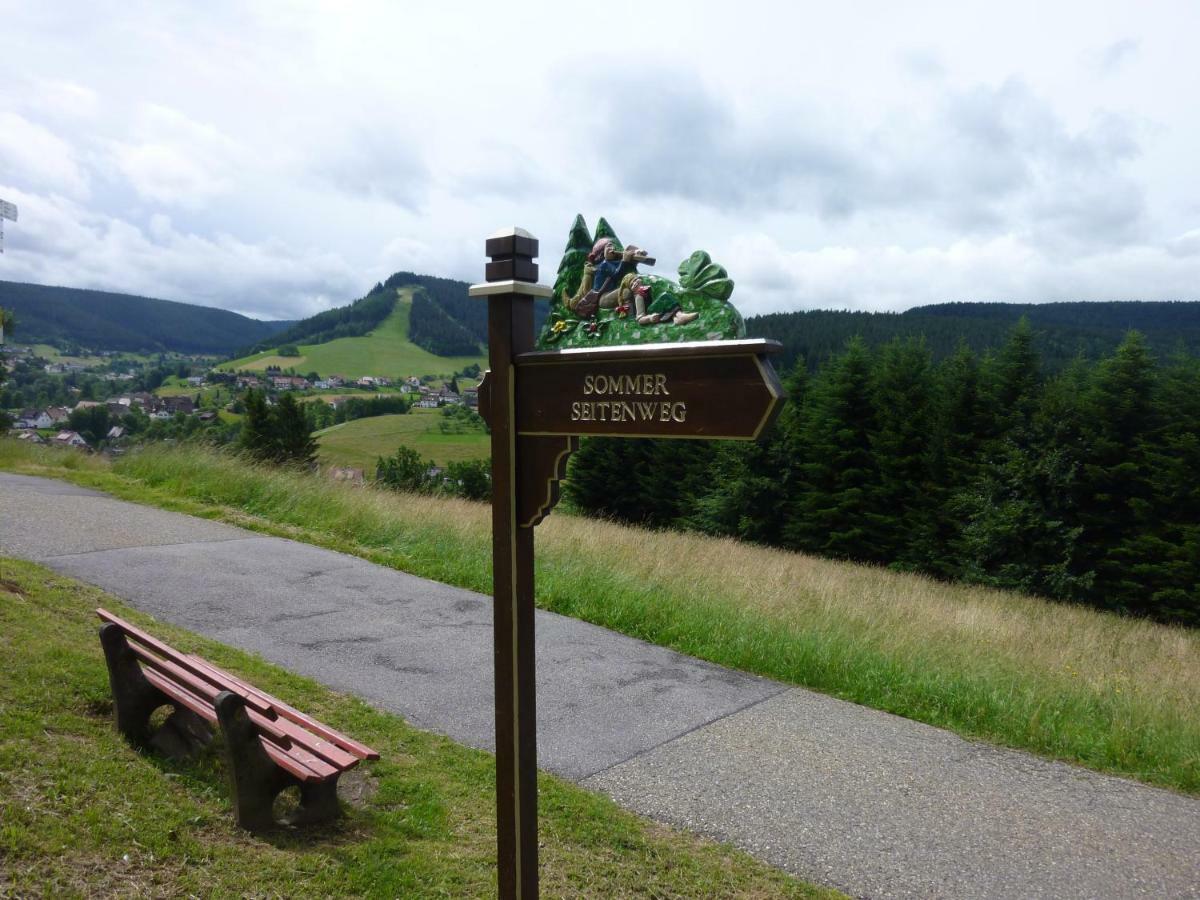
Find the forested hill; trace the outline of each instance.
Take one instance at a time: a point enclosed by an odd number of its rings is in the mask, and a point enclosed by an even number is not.
[[[487,343],[487,303],[469,298],[467,282],[401,271],[378,283],[363,297],[346,306],[326,311],[296,323],[286,330],[258,343],[254,350],[260,351],[288,344],[318,344],[345,337],[358,337],[368,334],[390,315],[395,305],[398,288],[414,287],[408,338],[419,347],[440,356],[463,356],[476,354]],[[540,303],[535,318],[535,326],[539,328],[547,313]]]
[[[13,312],[17,320],[20,342],[72,345],[98,350],[142,351],[221,355],[269,336],[292,323],[260,321],[226,310],[127,294],[0,281],[0,306]]]
[[[978,303],[957,302],[917,307],[902,313],[880,313],[819,310],[771,314],[747,319],[747,334],[778,339],[784,344],[782,366],[789,366],[802,355],[812,370],[843,349],[850,337],[861,336],[869,346],[878,346],[896,337],[923,336],[936,359],[951,355],[961,340],[978,353],[999,346],[1015,323],[1023,316],[1030,321],[1044,366],[1056,372],[1081,353],[1091,360],[1110,354],[1129,330],[1138,330],[1146,336],[1149,349],[1163,357],[1182,347],[1193,354],[1200,353],[1200,301],[1174,302],[1071,302],[1036,304]]]

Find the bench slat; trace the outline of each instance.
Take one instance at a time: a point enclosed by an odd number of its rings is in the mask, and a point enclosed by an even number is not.
[[[271,760],[297,778],[305,782],[320,781],[339,773],[335,769],[310,756],[311,765],[306,761],[296,757],[289,751],[279,747],[265,737],[260,735],[260,744]],[[212,703],[192,693],[166,676],[153,669],[144,669],[143,673],[149,682],[168,696],[211,723],[217,723],[217,717]]]
[[[201,666],[197,666],[195,662],[198,658],[187,654],[183,654],[128,622],[102,608],[97,608],[96,613],[101,619],[116,625],[137,642],[184,669],[199,677],[212,680],[210,676]],[[266,703],[244,687],[232,691],[243,697],[248,707],[270,719],[275,719],[277,714],[270,704]]]
[[[290,722],[285,715],[281,715],[271,724],[290,739],[291,747],[299,746],[340,770],[347,770],[358,764],[360,758],[347,752],[333,743],[325,740],[296,723]],[[192,656],[193,662],[213,669],[213,679],[219,679],[233,687],[243,687],[248,690],[255,690],[265,702],[283,703],[243,682],[239,682],[233,676],[197,657]]]
[[[188,658],[195,665],[206,668],[212,675],[242,690],[255,693],[262,701],[271,705],[281,719],[286,719],[329,741],[360,760],[376,760],[380,758],[379,752],[310,717],[284,702],[243,681],[236,676],[191,653]]]
[[[279,720],[271,721],[247,707],[247,715],[263,738],[276,745],[277,749],[294,757],[300,763],[318,775],[326,777],[357,764],[358,760],[331,747],[335,759],[325,759],[322,754],[312,752],[305,744],[315,740],[287,722]],[[143,663],[159,673],[165,681],[176,683],[192,698],[207,705],[210,710],[222,688],[191,676],[170,661],[162,660],[144,648],[131,644],[130,648]],[[215,720],[215,712],[209,719]]]
[[[223,688],[194,676],[171,661],[162,659],[143,647],[136,644],[129,644],[131,651],[146,665],[153,667],[170,680],[180,684],[187,691],[213,705],[217,696]],[[270,739],[286,750],[290,749],[290,735],[278,726],[278,720],[273,721],[247,707],[247,714],[261,732]]]
[[[160,690],[172,700],[178,702],[183,706],[207,721],[214,724],[218,721],[213,704],[205,700],[153,669],[143,669],[143,674],[149,683]]]

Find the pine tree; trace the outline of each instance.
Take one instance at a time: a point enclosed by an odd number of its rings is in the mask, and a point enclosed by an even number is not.
[[[1059,401],[1079,396],[1078,385],[1073,396],[1063,378],[1055,390],[1044,394],[1028,321],[1023,318],[1010,334],[1001,352],[984,366],[986,403],[990,404],[989,439],[981,445],[982,464],[976,477],[951,498],[948,509],[963,522],[961,532],[952,542],[956,558],[956,574],[968,580],[1063,599],[1082,599],[1087,595],[1094,577],[1082,545],[1078,507],[1080,462],[1077,447],[1069,445],[1058,430]]]
[[[275,461],[285,464],[309,467],[316,463],[317,444],[312,435],[311,428],[303,407],[290,393],[285,393],[279,399],[271,417],[274,434]]]
[[[1155,388],[1155,366],[1141,334],[1131,331],[1112,357],[1102,361],[1097,369],[1089,404],[1090,435],[1083,471],[1083,540],[1096,571],[1095,602],[1109,609],[1144,611],[1146,597],[1135,571],[1138,561],[1135,548],[1139,534],[1156,530],[1155,514],[1150,504],[1151,489],[1144,442],[1157,423],[1153,400]]]
[[[1006,341],[998,354],[988,361],[988,399],[993,412],[992,437],[1021,439],[1021,431],[1029,425],[1036,407],[1040,385],[1040,362],[1033,345],[1034,337],[1028,318],[1023,316],[1010,332]]]
[[[1079,574],[1079,538],[1082,528],[1065,520],[1057,511],[1070,508],[1077,468],[1062,450],[1043,451],[1010,444],[999,457],[991,461],[972,485],[954,497],[955,511],[965,523],[955,546],[960,577],[983,584],[1062,599],[1081,597],[1090,587],[1089,573]]]
[[[275,452],[271,411],[266,402],[265,393],[252,389],[247,391],[243,401],[245,409],[241,425],[239,440],[239,447],[248,454],[261,460],[274,460]]]
[[[934,574],[948,577],[958,573],[955,545],[965,523],[955,513],[953,498],[975,479],[982,463],[982,449],[988,426],[980,392],[978,359],[964,342],[960,342],[955,352],[937,368],[934,378],[931,433],[927,456],[930,476],[929,501],[931,508],[928,537],[923,568]]]
[[[813,385],[805,410],[803,432],[807,460],[802,467],[803,487],[784,531],[784,541],[791,546],[839,558],[881,562],[875,515],[878,511],[878,473],[871,447],[875,427],[870,354],[861,338],[851,339],[844,353],[823,369]]]
[[[930,496],[929,448],[931,427],[931,357],[923,341],[914,339],[892,341],[884,347],[875,366],[872,388],[877,427],[870,440],[879,479],[876,510],[871,516],[881,541],[876,551],[887,561],[909,568],[919,568],[927,558],[933,535]]]
[[[800,431],[809,378],[802,359],[785,380],[787,401],[776,423],[760,440],[752,442],[724,442],[718,446],[705,488],[694,499],[694,512],[682,522],[684,526],[709,533],[735,536],[758,543],[781,544],[789,510],[799,491],[803,461],[803,438]]]
[[[1146,444],[1146,466],[1149,476],[1155,523],[1142,529],[1129,543],[1139,559],[1135,571],[1143,585],[1146,612],[1161,620],[1200,626],[1200,478],[1196,478],[1200,468],[1200,359],[1181,352],[1176,354],[1162,373],[1155,398],[1157,428],[1149,435]]]

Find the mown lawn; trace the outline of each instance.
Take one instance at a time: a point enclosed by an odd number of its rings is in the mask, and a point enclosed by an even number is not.
[[[403,721],[248,655],[138,614],[115,598],[33,564],[0,558],[0,867],[0,896],[397,897],[490,897],[495,895],[494,757],[409,727]],[[93,609],[106,606],[187,652],[197,652],[381,751],[382,758],[343,777],[347,816],[331,826],[251,835],[233,825],[222,759],[216,746],[192,763],[178,763],[132,750],[112,728],[110,693]],[[546,897],[800,897],[837,896],[802,884],[732,849],[640,819],[596,795],[545,774],[538,779],[543,890]]]
[[[956,732],[1200,795],[1200,633],[1025,596],[691,534],[648,531],[555,512],[537,529],[537,601],[540,606],[714,662],[811,688]],[[123,457],[112,464],[76,453],[0,440],[0,468],[64,477],[134,500],[201,515],[347,552],[412,573],[486,593],[491,591],[490,510],[483,504],[346,486],[290,471],[272,470],[200,447],[156,447]]]

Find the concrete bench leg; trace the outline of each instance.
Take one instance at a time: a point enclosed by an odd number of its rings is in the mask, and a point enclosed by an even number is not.
[[[298,786],[301,798],[300,809],[283,824],[311,824],[330,820],[340,815],[336,792],[336,777],[317,783],[303,783],[276,765],[262,748],[258,733],[246,714],[244,700],[233,692],[223,691],[217,697],[214,704],[224,738],[236,819],[239,825],[251,831],[268,829],[276,825],[273,810],[274,801],[281,791],[291,786]]]
[[[163,692],[151,685],[142,672],[140,662],[130,648],[125,634],[117,624],[107,623],[100,628],[100,638],[106,661],[114,703],[114,717],[117,730],[139,749],[155,749],[172,758],[187,759],[211,742],[213,734],[207,722],[186,708],[177,704]],[[150,728],[150,718],[153,712],[163,705],[170,705],[174,710],[162,727],[152,732]]]

